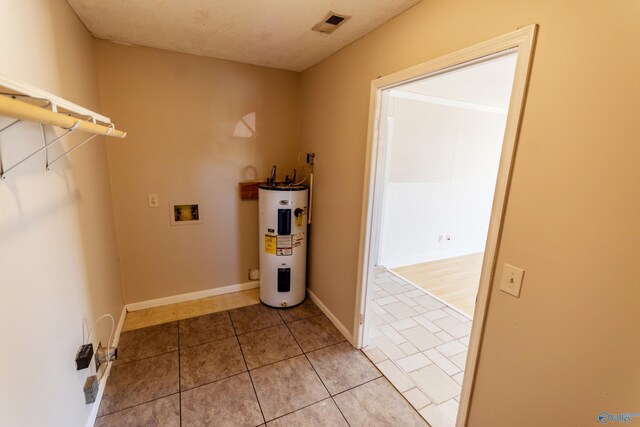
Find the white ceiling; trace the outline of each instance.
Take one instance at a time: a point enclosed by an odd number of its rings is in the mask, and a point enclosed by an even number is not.
[[[506,110],[509,104],[517,57],[515,52],[480,62],[404,85],[397,88],[400,90],[415,93],[426,96],[447,99],[482,106],[493,107]]]
[[[349,44],[421,0],[66,0],[95,37],[119,42],[224,59],[296,71],[302,71]],[[331,35],[315,32],[310,29],[330,12],[352,16]]]

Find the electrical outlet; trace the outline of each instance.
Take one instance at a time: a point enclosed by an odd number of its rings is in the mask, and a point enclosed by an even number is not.
[[[151,194],[148,194],[148,206],[151,207],[159,207],[159,198],[158,194],[153,193],[149,193]]]
[[[504,266],[500,283],[501,283],[500,289],[505,292],[510,294],[518,298],[520,294],[524,274],[524,270],[518,267],[513,266],[506,263]]]
[[[249,280],[259,280],[260,276],[259,273],[259,269],[255,268],[253,269],[249,269]]]

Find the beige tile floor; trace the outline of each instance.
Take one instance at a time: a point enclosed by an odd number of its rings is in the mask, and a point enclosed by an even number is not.
[[[174,321],[232,309],[260,303],[259,294],[259,289],[252,289],[244,291],[221,295],[145,309],[136,311],[128,312],[126,316],[122,331],[124,332]]]
[[[378,268],[372,286],[371,314],[368,331],[369,342],[363,351],[384,375],[405,397],[432,427],[454,427],[456,419],[469,341],[472,320],[424,291],[382,268]]]
[[[234,295],[220,301],[231,305],[247,303],[245,307],[231,309],[128,331],[122,334],[119,346],[119,359],[112,368],[99,409],[96,427],[143,426],[189,427],[214,426],[218,427],[293,426],[426,426],[425,421],[361,351],[353,348],[314,303],[309,299],[295,308],[278,310],[259,304],[247,304],[255,300],[250,297]],[[180,317],[195,313],[192,303],[153,311],[158,316]]]

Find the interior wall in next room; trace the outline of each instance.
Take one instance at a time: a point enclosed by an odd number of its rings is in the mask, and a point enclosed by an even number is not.
[[[258,268],[257,201],[240,201],[238,182],[265,178],[274,164],[278,165],[281,177],[296,166],[298,126],[298,73],[148,48],[125,46],[97,40],[98,73],[102,105],[129,134],[125,143],[110,146],[109,159],[112,178],[114,205],[126,302],[130,303],[248,282],[248,268]],[[170,226],[170,204],[199,204],[201,225]],[[148,208],[148,194],[158,194],[160,207]]]
[[[476,110],[391,96],[389,117],[389,152],[383,200],[379,265],[393,268],[484,251],[489,222],[507,112]]]

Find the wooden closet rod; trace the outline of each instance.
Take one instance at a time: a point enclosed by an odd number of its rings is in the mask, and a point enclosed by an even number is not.
[[[60,127],[66,129],[70,129],[108,136],[112,136],[120,138],[125,138],[127,133],[111,127],[98,124],[91,121],[81,119],[62,113],[54,112],[44,108],[6,96],[0,96],[0,115],[22,120],[36,122]]]

